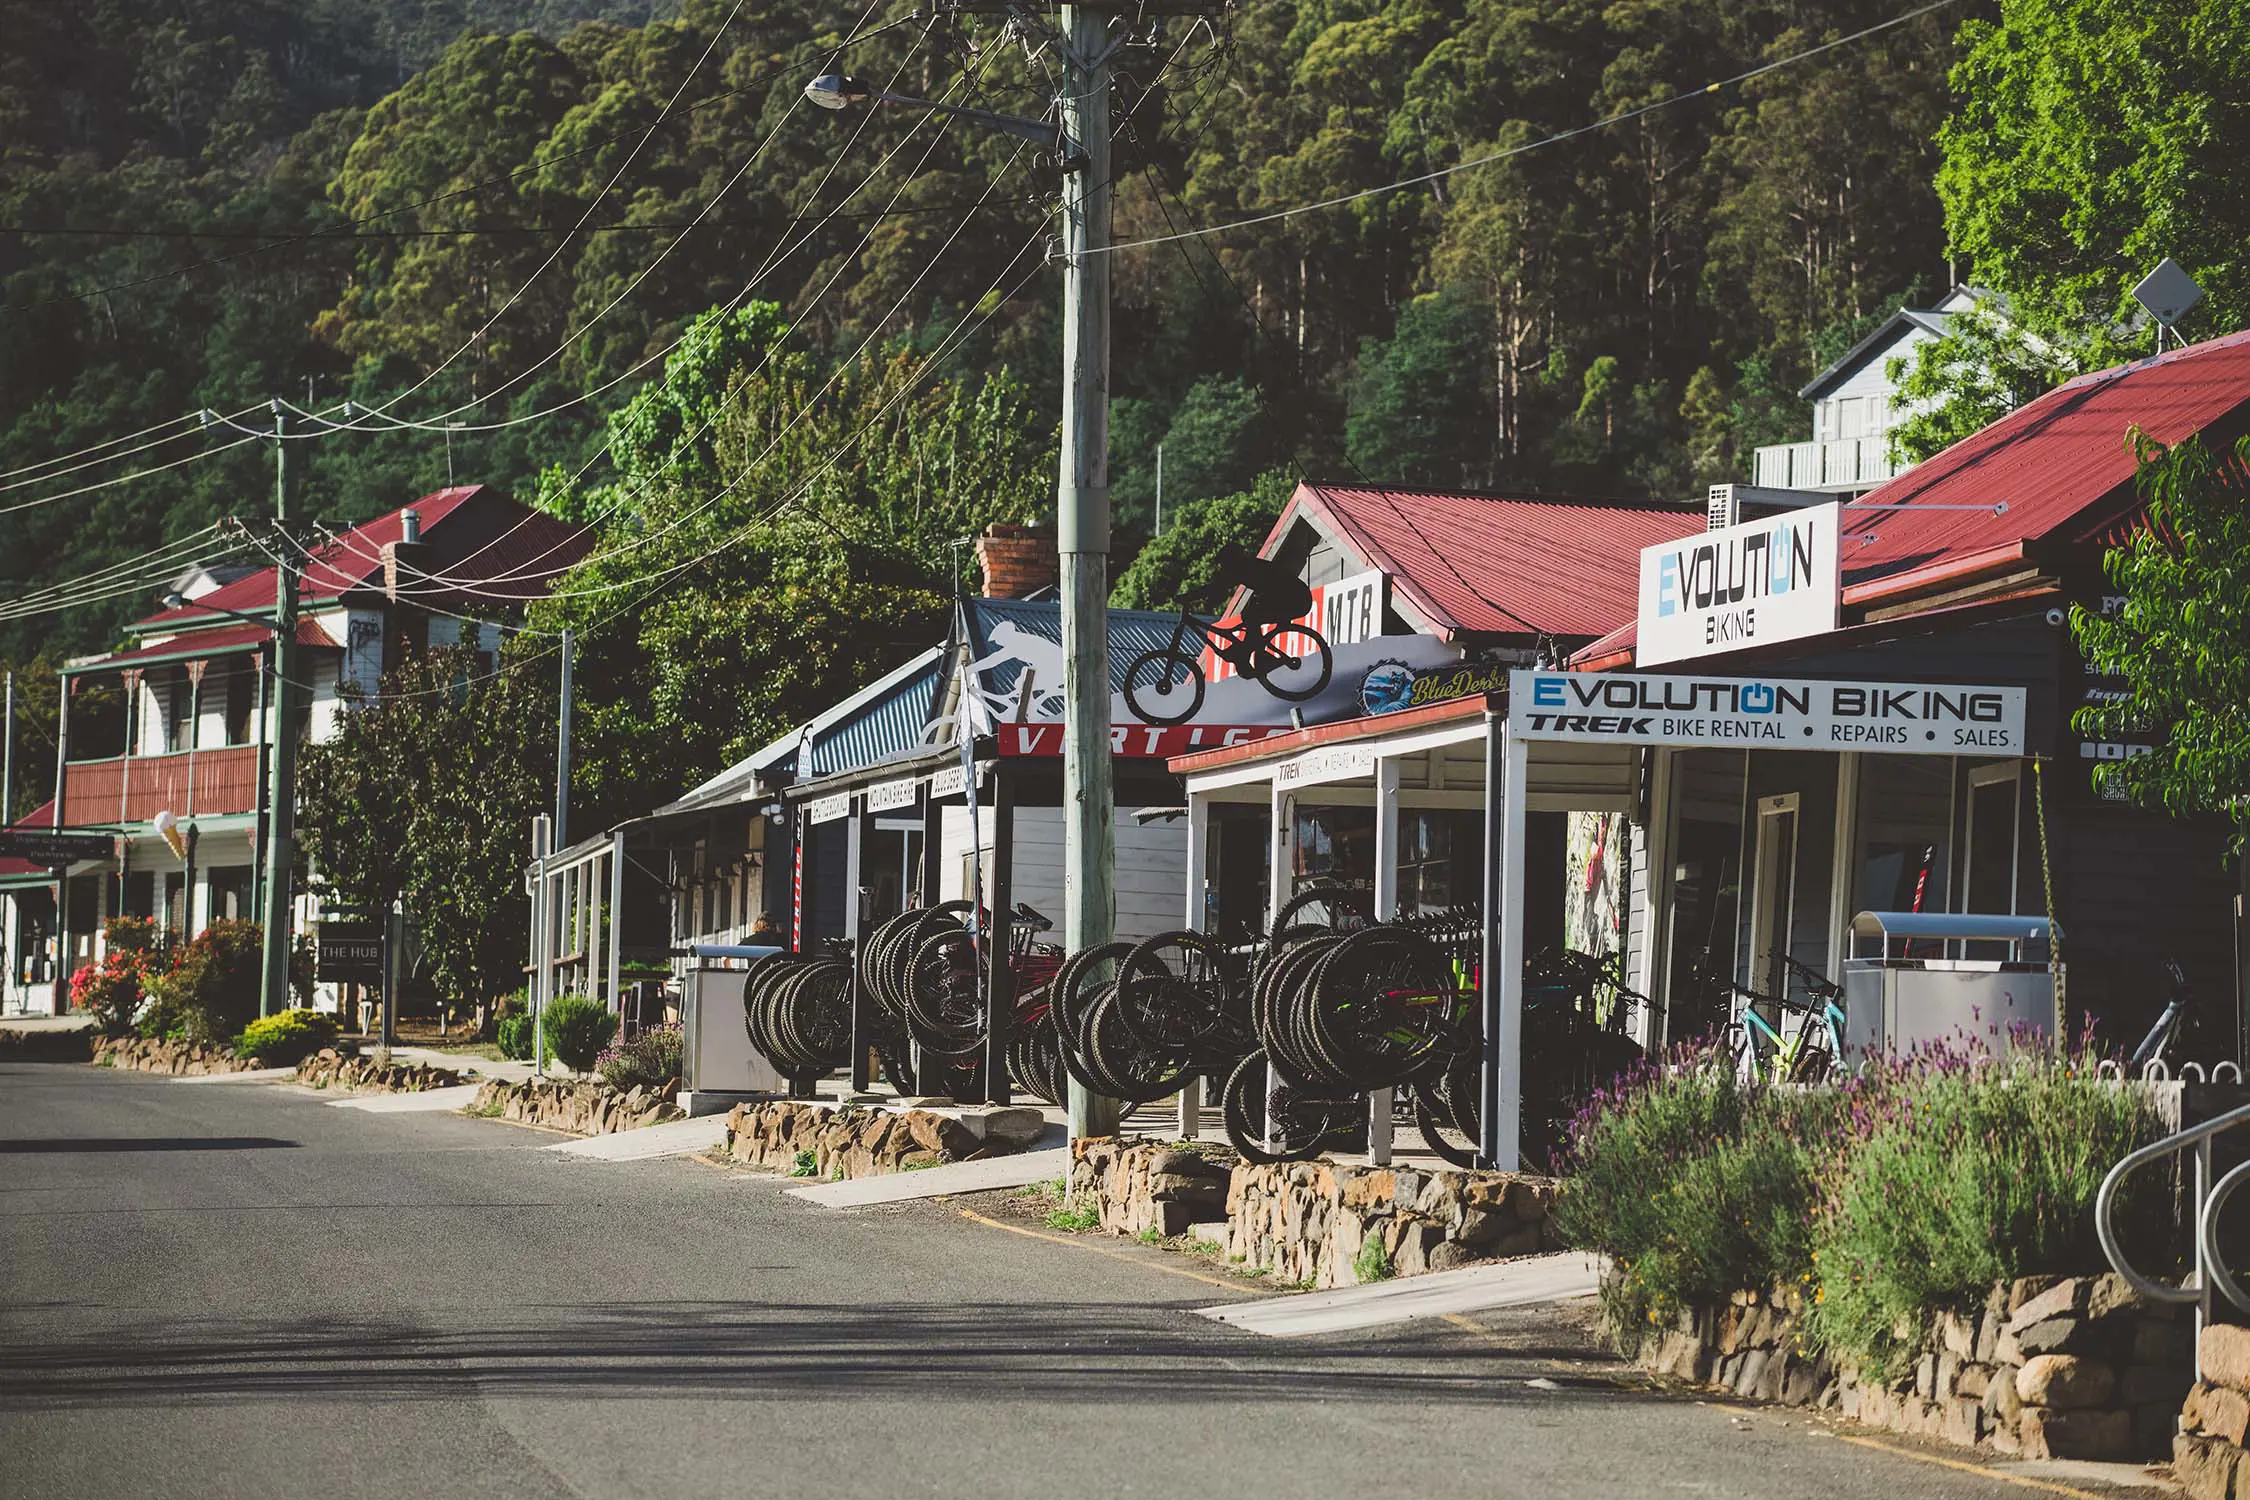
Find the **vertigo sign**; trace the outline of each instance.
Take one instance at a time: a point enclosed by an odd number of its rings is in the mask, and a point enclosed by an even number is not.
[[[2025,755],[2025,688],[2009,687],[1528,671],[1510,674],[1509,733],[1524,740],[2013,757]]]
[[[1641,551],[1635,662],[1644,666],[1825,633],[1836,629],[1840,596],[1839,507],[1823,504],[1655,545]]]

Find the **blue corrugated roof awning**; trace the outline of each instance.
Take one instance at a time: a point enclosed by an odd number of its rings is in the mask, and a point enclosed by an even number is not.
[[[942,676],[943,648],[933,648],[839,707],[815,720],[799,773],[808,778],[854,770],[920,747]]]
[[[980,670],[986,692],[1012,699],[1027,661],[1034,667],[1034,692],[1061,694],[1061,618],[1059,601],[978,598],[968,601],[968,624],[977,663],[1000,657]],[[1109,676],[1112,692],[1123,692],[1126,670],[1142,654],[1168,646],[1178,622],[1178,614],[1112,609],[1108,611]],[[1194,640],[1187,649],[1199,650],[1202,642]]]

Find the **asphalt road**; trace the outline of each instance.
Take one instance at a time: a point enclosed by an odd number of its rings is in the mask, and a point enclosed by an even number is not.
[[[604,1165],[542,1152],[553,1136],[448,1114],[366,1114],[272,1086],[200,1085],[61,1064],[0,1067],[0,1497],[379,1497],[1018,1496],[1415,1497],[1991,1497],[2092,1490],[1998,1478],[1847,1440],[1794,1413],[1749,1411],[1631,1390],[1564,1320],[1543,1312],[1315,1341],[1276,1342],[1192,1316],[1190,1309],[1249,1294],[1200,1282],[1185,1259],[1095,1236],[1066,1244],[973,1222],[954,1204],[836,1213],[783,1197],[776,1180],[680,1160]]]

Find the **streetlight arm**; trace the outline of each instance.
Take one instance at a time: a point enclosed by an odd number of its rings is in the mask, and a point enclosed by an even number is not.
[[[1085,154],[1058,123],[928,100],[870,87],[858,79],[839,75],[825,75],[806,85],[806,97],[823,108],[840,109],[849,103],[888,104],[908,106],[967,120],[1054,150],[1068,170],[1076,170],[1085,162]]]

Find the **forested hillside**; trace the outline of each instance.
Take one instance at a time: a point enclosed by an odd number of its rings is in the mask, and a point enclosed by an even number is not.
[[[613,698],[617,749],[726,642],[754,700],[729,721],[695,724],[646,784],[680,779],[918,641],[966,559],[957,536],[1047,504],[1059,358],[1053,164],[1007,138],[900,108],[830,114],[802,102],[803,82],[831,62],[906,92],[1038,115],[1057,90],[1052,52],[989,16],[934,19],[896,6],[767,0],[0,0],[0,569],[15,586],[77,577],[271,503],[271,445],[189,417],[206,407],[270,428],[273,396],[324,416],[287,415],[297,517],[355,520],[458,477],[601,522],[609,545],[554,614],[575,618]],[[2243,23],[2224,7],[2094,0],[1961,0],[1917,11],[1888,0],[1251,0],[1208,25],[1159,22],[1120,58],[1116,237],[1115,294],[1113,477],[1121,518],[1146,530],[1161,443],[1166,507],[1256,489],[1224,513],[1249,526],[1290,474],[1688,499],[1763,443],[1806,435],[1798,385],[1904,299],[1936,296],[1953,276],[1995,288],[2056,353],[2030,383],[2136,346],[2123,292],[2161,253],[2180,255],[2214,293],[2191,334],[2235,326],[2245,297],[2239,268]],[[100,647],[150,595],[142,585],[35,614],[0,603],[0,661]],[[781,670],[760,657],[794,621],[862,591],[875,608]],[[1178,555],[1141,568],[1135,598],[1176,597],[1194,571]],[[2017,397],[1933,365],[1979,412]],[[1335,199],[1348,201],[1209,236],[1164,237]]]

